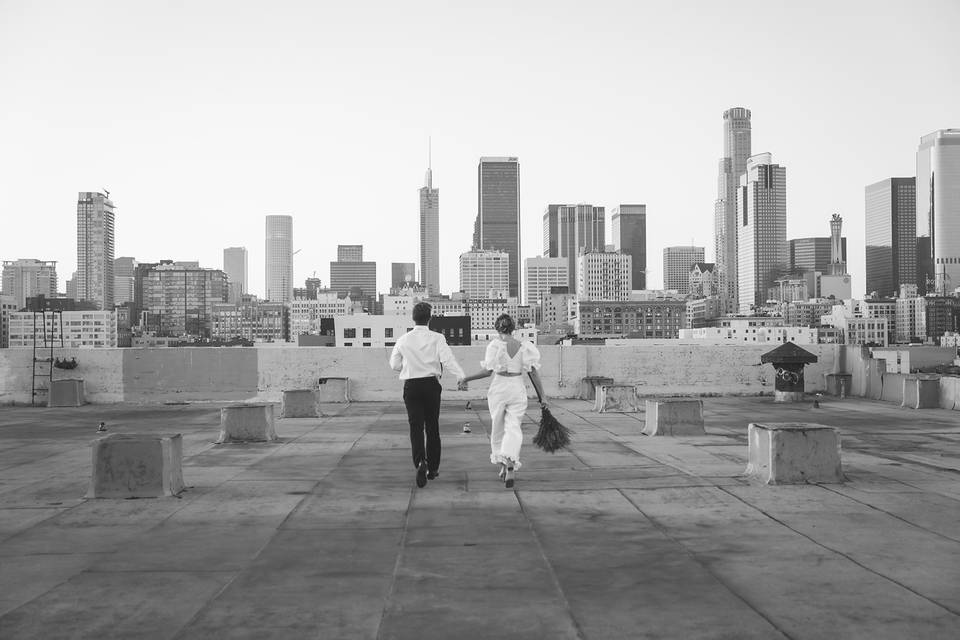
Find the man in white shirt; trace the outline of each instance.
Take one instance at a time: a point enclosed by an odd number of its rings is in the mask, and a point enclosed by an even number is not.
[[[443,335],[428,329],[432,308],[428,303],[420,302],[413,307],[412,316],[416,326],[397,340],[390,357],[390,365],[393,370],[400,372],[399,379],[404,381],[403,397],[409,420],[413,462],[416,469],[416,482],[418,487],[424,487],[429,479],[437,478],[441,454],[441,442],[439,432],[439,420],[441,393],[442,389],[439,380],[445,366],[457,376],[458,384],[466,375],[455,359]]]

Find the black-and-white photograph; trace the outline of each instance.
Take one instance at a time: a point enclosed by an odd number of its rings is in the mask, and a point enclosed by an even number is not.
[[[957,639],[960,628],[960,4],[957,0],[740,0],[595,0],[363,0],[0,0],[0,487],[0,635],[1,639],[738,640]]]

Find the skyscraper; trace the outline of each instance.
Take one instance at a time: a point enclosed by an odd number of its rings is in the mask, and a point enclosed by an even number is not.
[[[809,237],[805,238],[797,238],[788,240],[788,251],[790,270],[797,274],[812,271],[816,271],[826,274],[831,272],[832,250],[830,237]],[[840,256],[842,262],[846,263],[846,238],[840,237]]]
[[[478,214],[475,222],[473,244],[473,249],[504,251],[509,257],[509,296],[519,298],[521,285],[520,270],[521,240],[520,234],[519,160],[515,157],[481,157],[478,167]]]
[[[788,252],[786,240],[786,178],[785,167],[773,163],[771,153],[762,153],[749,158],[746,173],[741,177],[737,205],[739,227],[737,231],[738,280],[737,302],[740,313],[750,313],[754,305],[762,305],[766,299],[767,292],[788,268]]]
[[[436,295],[440,294],[439,239],[439,190],[432,187],[432,153],[425,178],[425,185],[419,190],[420,206],[420,282],[427,290],[430,295]]]
[[[77,211],[77,246],[78,250],[77,287],[77,298],[95,303],[101,309],[108,310],[113,308],[114,302],[113,288],[114,284],[114,235],[115,209],[108,192],[104,194],[96,192],[80,192],[78,196]]]
[[[667,290],[675,290],[681,294],[689,294],[690,271],[696,263],[704,263],[705,253],[705,247],[687,246],[674,246],[663,248],[663,288]]]
[[[134,298],[134,279],[137,262],[134,257],[119,257],[114,260],[114,304],[118,306],[133,302]]]
[[[239,302],[242,295],[248,293],[248,253],[245,247],[231,247],[223,249],[223,270],[228,279],[228,302],[233,303]]]
[[[544,246],[544,257],[561,257],[567,259],[570,292],[576,291],[577,283],[576,269],[578,257],[582,251],[601,252],[605,250],[605,208],[588,204],[567,205],[553,204],[548,206],[543,216]]]
[[[646,279],[647,258],[646,253],[646,204],[621,204],[614,212],[612,218],[613,249],[631,256],[632,272],[632,285],[635,289],[642,290],[647,288]]]
[[[267,215],[266,220],[265,263],[265,273],[266,299],[271,302],[277,302],[288,304],[293,300],[293,253],[292,230],[293,220],[291,215]]]
[[[917,245],[917,212],[916,179],[912,177],[894,177],[885,179],[865,187],[865,290],[868,294],[875,292],[881,296],[894,296],[903,284],[919,284]]]
[[[751,154],[751,142],[752,134],[750,110],[742,107],[734,107],[723,112],[723,156],[719,163],[718,194],[714,209],[715,249],[716,272],[721,290],[725,291],[726,309],[733,309],[737,298],[738,276],[738,244],[737,231],[738,227],[737,194],[740,184],[740,180],[746,171],[747,161]]]
[[[917,154],[916,204],[918,235],[928,235],[923,232],[928,229],[932,247],[932,259],[936,292],[940,295],[950,294],[960,286],[960,129],[944,129],[922,136]]]

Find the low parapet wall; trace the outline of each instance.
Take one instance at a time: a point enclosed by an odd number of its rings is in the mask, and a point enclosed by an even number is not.
[[[887,373],[884,360],[871,357],[869,349],[858,347],[839,347],[838,358],[847,372],[852,374],[851,395],[870,399],[903,404],[903,387],[905,374]],[[941,376],[939,380],[939,407],[945,409],[960,410],[960,378],[953,376]],[[940,353],[944,357],[952,355],[949,351],[944,351]]]
[[[133,402],[280,400],[283,389],[314,388],[321,377],[350,377],[350,399],[361,401],[399,400],[402,392],[396,373],[388,367],[389,349],[317,347],[256,348],[179,348],[58,350],[57,357],[76,357],[80,365],[69,376],[85,379],[87,400],[94,403]],[[618,384],[636,385],[640,396],[765,395],[774,392],[774,367],[760,364],[760,358],[771,346],[662,345],[640,346],[540,346],[542,361],[541,375],[548,397],[576,398],[582,378],[589,376],[608,376]],[[28,349],[0,349],[0,404],[30,403],[32,351]],[[837,345],[803,346],[819,356],[819,362],[806,368],[806,391],[824,391],[824,374],[841,371]],[[472,383],[468,392],[457,392],[454,378],[449,373],[443,377],[444,398],[478,399],[486,395],[487,379]],[[478,371],[485,352],[485,345],[452,348],[456,358],[468,373]]]

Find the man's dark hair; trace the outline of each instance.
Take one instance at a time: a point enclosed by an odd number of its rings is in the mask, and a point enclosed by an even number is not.
[[[412,312],[412,318],[417,325],[427,325],[431,319],[432,309],[431,304],[424,302],[419,302],[414,305]]]
[[[500,333],[509,334],[515,330],[515,321],[507,314],[501,314],[495,322],[494,328]]]

